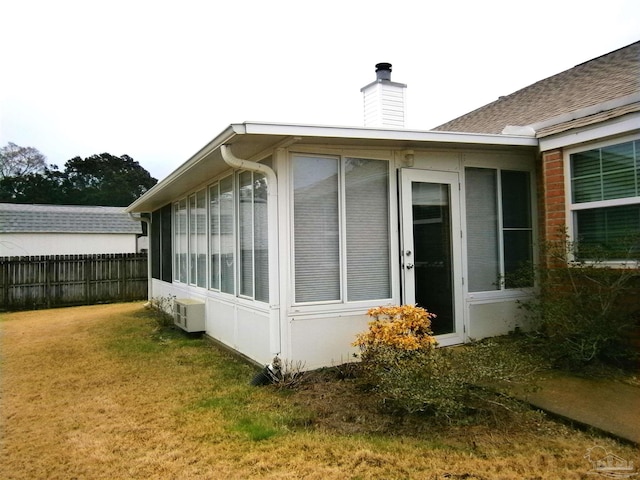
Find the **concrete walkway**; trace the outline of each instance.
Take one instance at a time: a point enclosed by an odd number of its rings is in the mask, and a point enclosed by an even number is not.
[[[592,379],[553,374],[540,379],[536,384],[540,387],[536,391],[516,394],[517,397],[542,410],[584,425],[593,427],[620,439],[640,444],[640,387],[614,379],[598,378]]]

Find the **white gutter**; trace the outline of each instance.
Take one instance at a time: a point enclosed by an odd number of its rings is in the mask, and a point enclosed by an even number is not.
[[[270,348],[273,355],[281,354],[281,332],[280,311],[283,307],[280,303],[279,259],[278,214],[278,181],[274,170],[266,165],[236,157],[231,151],[229,146],[222,144],[220,150],[223,159],[230,167],[264,174],[267,180],[267,212],[269,264],[269,294],[270,316]],[[275,306],[277,311],[276,315],[272,312]]]
[[[263,173],[267,178],[268,186],[268,190],[267,194],[269,199],[273,196],[277,201],[277,179],[275,172],[271,168],[266,165],[251,161],[237,158],[226,144],[220,145],[220,150],[223,160],[230,166],[234,168]],[[272,189],[271,186],[272,184],[275,188]]]
[[[149,244],[149,248],[147,250],[147,266],[148,292],[147,294],[148,298],[148,302],[152,302],[153,297],[152,286],[152,268],[150,255],[151,251],[151,225],[152,221],[150,217],[148,218],[140,216],[136,216],[132,213],[128,213],[129,217],[134,221],[141,221],[147,223],[147,235]]]

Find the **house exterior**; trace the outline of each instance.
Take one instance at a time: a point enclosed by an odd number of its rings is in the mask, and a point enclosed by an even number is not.
[[[622,261],[638,259],[639,244],[629,250],[616,252],[615,244],[627,237],[638,237],[640,230],[640,185],[638,177],[640,170],[640,41],[579,65],[529,86],[440,126],[434,130],[498,134],[518,133],[535,136],[539,144],[539,192],[538,196],[539,232],[542,239],[552,240],[563,234],[565,226],[570,239],[603,248],[611,256]]]
[[[276,353],[286,360],[303,362],[308,369],[342,363],[351,357],[355,335],[367,329],[367,309],[385,304],[417,304],[438,315],[432,326],[440,345],[452,345],[528,327],[517,303],[530,295],[531,285],[515,284],[511,279],[524,264],[537,261],[537,241],[585,205],[567,204],[566,193],[580,178],[565,182],[567,155],[600,148],[600,142],[637,146],[638,114],[630,101],[637,96],[637,56],[623,48],[622,60],[592,60],[604,68],[632,69],[613,98],[595,97],[607,107],[608,116],[599,106],[592,115],[603,116],[603,122],[590,122],[590,105],[566,103],[561,110],[540,116],[506,117],[507,123],[484,127],[457,126],[455,121],[430,131],[407,130],[398,126],[403,120],[404,85],[390,81],[390,64],[377,64],[376,80],[362,89],[368,121],[364,128],[245,122],[230,125],[190,159],[128,207],[127,212],[151,214],[151,296],[183,298],[205,305],[202,331],[258,363],[268,363]],[[609,200],[595,200],[594,208],[604,208]],[[574,74],[579,77],[585,68],[578,66]],[[575,75],[566,73],[561,85]],[[627,48],[637,52],[637,43]]]
[[[15,204],[1,203],[0,208],[0,256],[27,256],[132,253],[140,252],[142,233],[141,222],[132,220],[122,207],[82,206],[71,206],[28,204]]]

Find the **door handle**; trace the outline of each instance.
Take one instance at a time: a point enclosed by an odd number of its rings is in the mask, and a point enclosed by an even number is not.
[[[406,269],[409,270],[413,268],[414,266],[415,265],[411,263],[407,263],[405,266]]]

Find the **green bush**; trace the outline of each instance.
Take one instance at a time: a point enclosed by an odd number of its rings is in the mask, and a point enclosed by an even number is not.
[[[403,413],[426,413],[451,422],[463,421],[489,407],[495,406],[496,392],[494,388],[497,382],[514,380],[532,373],[533,369],[531,361],[509,348],[502,348],[499,342],[494,340],[479,342],[464,347],[448,348],[436,348],[432,341],[419,339],[406,342],[405,335],[430,336],[429,328],[423,328],[424,322],[407,321],[407,317],[428,320],[421,312],[415,312],[412,306],[388,307],[393,316],[376,309],[369,312],[376,318],[370,325],[367,333],[359,335],[356,343],[361,348],[360,378],[380,399],[382,404],[389,409]],[[383,328],[380,322],[396,323]],[[402,325],[411,325],[409,329],[402,329]],[[383,319],[381,313],[386,315]]]
[[[600,252],[592,250],[587,252],[585,247],[563,239],[545,244],[542,251],[547,264],[539,267],[537,273],[539,287],[533,299],[522,304],[536,326],[533,338],[539,349],[547,353],[555,366],[571,370],[579,370],[591,364],[602,363],[628,364],[636,359],[638,354],[629,339],[634,330],[638,327],[638,313],[640,309],[638,265],[636,261],[624,263],[619,262],[612,263]]]

